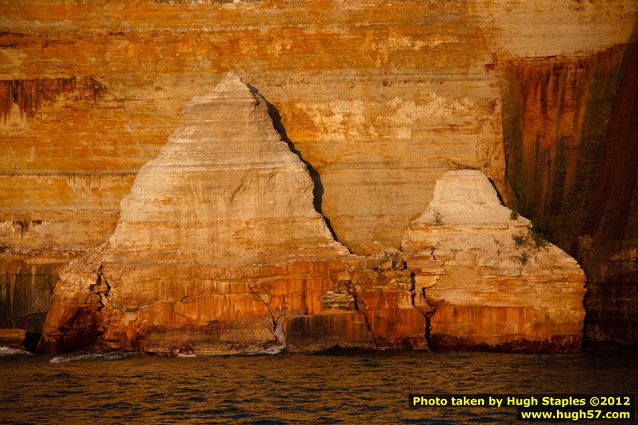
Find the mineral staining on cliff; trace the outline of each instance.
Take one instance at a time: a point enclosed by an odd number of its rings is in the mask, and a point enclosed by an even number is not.
[[[546,242],[531,228],[529,221],[501,205],[496,192],[486,177],[478,171],[464,170],[448,173],[436,183],[433,199],[425,213],[410,225],[402,244],[409,267],[415,268],[415,290],[422,290],[428,302],[435,310],[430,315],[430,341],[434,349],[476,348],[535,351],[578,351],[581,345],[584,314],[583,302],[585,277],[577,262],[557,247]]]
[[[638,192],[635,188],[638,181],[638,150],[636,146],[638,119],[636,72],[638,42],[635,29],[634,40],[627,44],[618,44],[589,54],[581,53],[572,57],[562,56],[508,59],[503,62],[504,77],[502,81],[504,142],[510,203],[544,229],[550,239],[579,260],[588,277],[587,314],[586,330],[589,346],[593,347],[635,344],[638,339],[638,319],[635,313],[638,297],[635,283],[638,279],[638,261],[634,247],[638,240]]]
[[[69,78],[60,78],[25,80],[0,80],[0,111],[5,122],[14,105],[17,105],[21,116],[24,114],[30,117],[34,116],[42,102],[50,102],[56,99],[60,95],[64,93],[72,93],[76,91],[76,77]]]
[[[505,150],[507,162],[507,179],[512,193],[511,202],[517,209],[533,216],[540,223],[554,231],[562,227],[577,231],[585,222],[584,217],[575,216],[576,212],[590,209],[588,200],[582,193],[590,193],[597,183],[590,178],[597,173],[599,166],[597,160],[604,150],[605,128],[616,91],[624,50],[624,45],[616,45],[590,56],[569,58],[564,56],[526,59],[511,59],[504,62],[505,77],[502,82]],[[556,236],[560,242],[565,242],[567,232],[563,229]]]
[[[68,263],[55,259],[45,259],[41,258],[37,260],[24,258],[0,262],[0,328],[20,328],[35,334],[39,334],[45,319],[57,278],[58,271]]]
[[[141,166],[157,155],[167,137],[179,124],[182,104],[212,85],[228,70],[237,70],[274,104],[295,147],[320,176],[321,208],[340,242],[357,254],[371,254],[398,247],[407,225],[426,209],[435,183],[446,171],[463,168],[480,169],[494,182],[505,203],[539,224],[556,244],[580,260],[588,276],[589,339],[634,344],[638,341],[636,321],[637,219],[638,191],[629,173],[636,175],[635,122],[635,37],[631,37],[638,6],[636,0],[548,1],[521,2],[473,0],[461,2],[421,1],[382,2],[252,1],[233,2],[136,0],[128,2],[3,2],[0,6],[0,109],[0,150],[6,160],[0,162],[0,263],[9,270],[15,260],[29,264],[57,264],[46,268],[21,267],[15,280],[13,271],[0,277],[0,294],[19,294],[20,299],[0,299],[7,312],[16,311],[49,293],[45,283],[57,279],[57,266],[110,238],[118,222],[120,201],[127,195]]]
[[[312,352],[337,346],[376,349],[428,349],[427,336],[436,348],[478,347],[492,349],[571,351],[579,349],[582,336],[584,277],[576,262],[557,248],[527,238],[528,221],[501,205],[487,178],[478,171],[451,172],[438,182],[429,210],[411,225],[400,252],[394,249],[370,258],[353,255],[333,238],[322,217],[313,207],[313,187],[307,168],[274,129],[265,100],[231,73],[209,94],[195,98],[185,106],[183,120],[159,155],[142,167],[128,196],[123,200],[119,224],[107,242],[61,271],[40,347],[46,352],[86,348],[100,350],[119,349],[161,353],[192,352],[202,354],[287,351]]]
[[[57,98],[54,112],[39,109],[33,119],[21,121],[17,110],[8,117],[14,126],[0,126],[0,141],[11,160],[0,164],[0,191],[4,186],[27,194],[23,197],[0,192],[7,200],[0,210],[10,221],[37,212],[35,219],[44,220],[28,246],[64,249],[71,244],[86,249],[109,238],[117,223],[119,202],[127,195],[138,169],[157,154],[170,133],[178,126],[181,105],[213,84],[228,70],[237,70],[277,107],[289,136],[305,160],[320,174],[323,185],[322,209],[340,241],[355,253],[381,252],[387,248],[397,248],[407,224],[427,206],[428,199],[414,194],[424,191],[430,194],[437,178],[450,169],[461,167],[479,168],[501,185],[505,168],[501,140],[499,93],[495,73],[485,73],[484,65],[490,58],[482,28],[484,20],[477,21],[471,4],[420,1],[327,3],[311,1],[173,2],[138,0],[119,5],[99,2],[30,4],[21,2],[0,5],[0,60],[0,76],[10,81],[76,76],[78,86],[83,76],[96,75],[109,92],[88,108],[63,95]],[[73,174],[102,179],[104,185],[85,190],[66,182],[65,176]],[[0,240],[13,247],[27,245],[21,237],[0,233]],[[73,229],[50,225],[65,220],[76,223]],[[68,212],[91,209],[99,203],[101,207],[88,214],[73,215]],[[38,198],[49,203],[46,211],[39,210]]]
[[[192,352],[209,354],[288,349],[292,351],[314,351],[335,346],[375,348],[425,348],[425,317],[411,305],[410,272],[398,261],[385,267],[382,261],[353,256],[333,238],[322,217],[313,207],[313,186],[307,168],[281,139],[270,119],[266,102],[234,75],[226,75],[212,93],[195,98],[184,107],[184,119],[157,157],[141,168],[130,193],[122,202],[121,218],[113,235],[105,244],[62,271],[44,329],[42,350],[63,351],[89,345],[96,349],[131,349],[149,352]]]

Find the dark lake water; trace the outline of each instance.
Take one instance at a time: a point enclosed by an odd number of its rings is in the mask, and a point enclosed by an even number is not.
[[[413,424],[530,423],[516,421],[515,411],[509,408],[432,408],[415,410],[408,408],[408,393],[605,393],[635,393],[638,388],[638,349],[573,355],[535,355],[480,353],[352,353],[346,355],[294,355],[167,358],[124,354],[69,356],[0,355],[0,423],[216,423],[275,424],[310,423]]]

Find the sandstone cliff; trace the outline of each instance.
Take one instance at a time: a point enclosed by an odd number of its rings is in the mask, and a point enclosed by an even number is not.
[[[160,353],[226,354],[243,352],[314,351],[335,347],[379,349],[426,349],[428,340],[437,348],[477,348],[537,351],[577,351],[582,343],[584,275],[574,260],[555,246],[528,248],[528,219],[512,218],[510,210],[502,206],[487,178],[478,171],[449,172],[438,182],[429,209],[410,226],[402,251],[386,252],[383,256],[367,257],[353,255],[333,239],[321,215],[313,207],[311,176],[303,163],[280,138],[273,125],[265,100],[233,75],[226,76],[209,95],[196,97],[184,107],[184,119],[157,157],[143,166],[129,195],[123,200],[118,228],[107,242],[61,271],[40,347],[45,351],[125,349]]]
[[[425,318],[410,302],[410,271],[375,267],[375,261],[350,255],[347,249],[334,240],[321,216],[313,207],[313,185],[306,167],[280,137],[273,126],[265,100],[232,74],[225,77],[210,94],[197,97],[185,105],[183,121],[157,156],[142,167],[128,196],[122,202],[120,220],[111,239],[62,271],[44,329],[41,347],[47,351],[63,351],[80,348],[136,350],[161,353],[190,352],[205,354],[272,351],[286,348],[291,351],[314,351],[335,346],[373,348],[425,348]]]
[[[105,254],[109,260],[120,261],[121,257],[176,260],[183,259],[238,264],[267,262],[272,259],[283,260],[290,258],[329,257],[347,254],[347,249],[334,240],[321,216],[313,207],[313,184],[307,169],[298,156],[293,153],[274,128],[264,99],[250,90],[237,76],[230,74],[223,78],[211,94],[197,97],[184,106],[182,122],[156,157],[140,168],[130,193],[122,200],[120,219]]]
[[[406,227],[427,208],[435,183],[446,171],[464,168],[479,169],[493,181],[505,203],[540,225],[552,241],[580,261],[588,276],[587,325],[590,342],[631,344],[638,341],[637,245],[636,134],[636,4],[635,0],[551,1],[417,1],[287,2],[272,0],[225,2],[135,0],[127,2],[0,1],[0,153],[0,294],[0,327],[26,322],[37,329],[59,268],[112,236],[119,219],[120,202],[129,193],[140,167],[156,156],[180,121],[179,111],[186,102],[219,82],[221,74],[234,69],[257,87],[279,110],[282,128],[311,169],[315,200],[340,242],[354,253],[367,254],[398,248]]]

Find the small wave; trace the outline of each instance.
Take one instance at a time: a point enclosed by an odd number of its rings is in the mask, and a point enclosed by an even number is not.
[[[18,349],[11,348],[4,346],[0,346],[0,356],[4,356],[23,355],[33,355],[33,353],[26,351]]]
[[[178,353],[177,356],[179,358],[194,358],[198,356],[196,354]]]
[[[49,363],[61,363],[73,361],[90,360],[88,361],[101,360],[116,360],[128,358],[135,356],[138,353],[128,352],[110,352],[108,353],[99,353],[79,355],[62,356],[58,356],[51,359]]]
[[[285,345],[278,345],[280,346],[275,346],[269,347],[259,351],[241,353],[240,355],[250,356],[259,355],[273,355],[284,354],[287,352],[286,347]]]
[[[258,352],[258,354],[261,354],[274,355],[283,353],[285,350],[285,346],[274,346],[276,347],[271,347]]]

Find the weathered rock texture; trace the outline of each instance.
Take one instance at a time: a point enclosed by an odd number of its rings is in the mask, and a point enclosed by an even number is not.
[[[582,343],[584,275],[574,260],[558,248],[528,234],[529,222],[501,205],[488,179],[479,171],[448,172],[438,183],[428,210],[410,226],[403,247],[404,251],[369,258],[353,255],[333,239],[321,215],[313,208],[312,183],[307,168],[275,131],[265,100],[233,75],[226,76],[210,95],[196,97],[184,107],[184,120],[155,159],[143,166],[129,195],[123,200],[120,220],[110,240],[61,272],[40,347],[44,351],[63,351],[81,348],[134,350],[164,353],[191,352],[206,354],[273,351],[285,348],[294,352],[318,351],[336,346],[384,349],[426,349],[428,336],[435,348],[477,348],[535,351],[576,351]]]
[[[579,351],[582,343],[583,324],[585,313],[583,303],[585,276],[575,260],[557,247],[548,243],[532,230],[529,221],[501,205],[494,188],[485,176],[477,171],[464,170],[446,173],[436,184],[433,198],[426,212],[410,225],[402,245],[407,255],[407,264],[415,273],[415,291],[422,290],[427,301],[435,310],[430,315],[430,343],[434,349],[483,348],[511,351]]]
[[[0,347],[6,347],[16,349],[24,349],[25,335],[25,329],[9,328],[0,328]]]
[[[124,256],[134,258],[203,260],[215,263],[243,264],[310,257],[330,257],[348,254],[347,249],[333,239],[321,216],[313,207],[313,183],[306,167],[275,130],[265,100],[254,93],[236,76],[229,74],[221,81],[210,95],[196,97],[184,107],[182,122],[157,157],[142,167],[129,194],[121,203],[121,216],[115,232],[109,241],[107,255],[112,261]]]
[[[41,256],[23,256],[14,259],[0,262],[0,328],[20,328],[36,334],[40,333],[49,307],[59,270],[69,262],[72,256],[49,258]]]
[[[589,56],[566,57],[562,56],[512,60],[507,62],[503,87],[503,124],[511,205],[538,223],[549,238],[579,260],[588,276],[587,319],[587,333],[591,347],[634,344],[638,342],[638,201],[637,183],[638,179],[638,87],[636,80],[638,44],[635,39],[628,45],[616,45]]]
[[[121,217],[114,233],[107,243],[62,271],[40,344],[45,351],[62,351],[89,346],[99,349],[132,349],[151,352],[233,353],[287,348],[292,351],[314,351],[335,346],[373,348],[425,348],[425,318],[411,303],[410,272],[397,260],[386,267],[350,254],[347,249],[334,240],[322,217],[313,207],[313,185],[307,168],[275,131],[265,100],[233,75],[226,76],[211,94],[195,98],[184,107],[184,119],[156,158],[141,167],[130,194],[122,201]]]
[[[464,168],[480,169],[493,181],[505,203],[541,224],[554,242],[580,260],[590,278],[589,331],[598,341],[638,342],[637,323],[636,193],[635,182],[635,134],[635,45],[631,36],[638,6],[635,0],[432,1],[250,1],[142,0],[125,2],[0,0],[0,153],[0,257],[0,261],[33,261],[81,254],[111,236],[119,220],[119,203],[128,193],[141,166],[154,157],[179,123],[181,106],[219,81],[221,74],[233,69],[257,87],[278,109],[289,139],[314,170],[316,199],[340,242],[359,255],[398,247],[407,225],[426,209],[436,180],[449,170]],[[589,208],[604,199],[605,209]],[[31,299],[6,302],[29,305]]]

